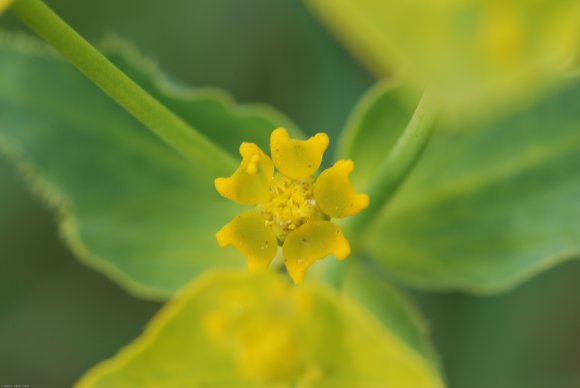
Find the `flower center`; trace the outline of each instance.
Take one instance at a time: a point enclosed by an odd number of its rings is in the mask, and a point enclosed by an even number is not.
[[[308,178],[301,180],[295,180],[288,178],[281,174],[277,173],[273,177],[270,189],[270,197],[269,201],[258,205],[256,209],[266,219],[266,225],[270,227],[275,233],[279,242],[283,242],[288,234],[308,221],[325,219],[324,215],[318,207],[314,198],[313,192],[314,178]]]

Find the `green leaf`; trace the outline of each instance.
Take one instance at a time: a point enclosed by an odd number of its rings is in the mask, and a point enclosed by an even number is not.
[[[414,171],[381,215],[379,221],[366,232],[362,245],[364,250],[389,273],[415,286],[439,289],[459,289],[482,293],[503,291],[564,260],[580,257],[580,171],[580,113],[577,103],[580,98],[580,87],[576,84],[556,95],[493,124],[457,129],[439,128]],[[369,110],[370,114],[381,114],[380,110]]]
[[[438,100],[450,114],[481,113],[494,113],[505,105],[518,105],[550,89],[577,50],[579,39],[580,4],[574,0],[531,1],[509,0],[491,2],[486,0],[420,1],[394,0],[308,0],[307,3],[336,36],[378,76],[390,76],[394,71],[408,74],[410,84],[420,90],[428,85],[439,96]]]
[[[212,272],[197,279],[162,310],[151,322],[143,335],[113,358],[95,367],[80,380],[78,387],[153,386],[229,386],[234,387],[273,386],[326,387],[335,386],[443,387],[442,383],[435,369],[421,356],[399,339],[396,334],[385,328],[364,309],[349,299],[321,286],[307,285],[291,287],[280,276],[265,272],[231,272]]]
[[[112,62],[141,86],[193,126],[199,129],[203,134],[239,159],[239,147],[242,142],[253,142],[259,145],[264,151],[268,152],[270,135],[271,131],[277,127],[284,127],[294,136],[301,138],[305,137],[290,120],[266,104],[236,105],[229,95],[219,89],[207,88],[194,89],[184,85],[162,72],[154,61],[144,58],[135,47],[115,36],[110,36],[101,44],[102,48]]]
[[[244,265],[244,260],[232,250],[219,249],[213,234],[239,211],[238,207],[220,198],[214,190],[213,178],[205,166],[191,164],[179,156],[80,74],[70,65],[28,39],[0,38],[0,148],[17,162],[37,192],[58,210],[62,232],[67,242],[80,259],[113,278],[138,295],[157,298],[169,296],[206,268]],[[135,55],[124,56],[124,52],[118,52],[112,57],[141,81],[153,93],[197,128],[229,151],[235,154],[239,139],[256,142],[264,148],[271,130],[280,125],[287,125],[288,121],[270,109],[253,106],[238,106],[218,92],[172,86],[148,64],[142,70]]]

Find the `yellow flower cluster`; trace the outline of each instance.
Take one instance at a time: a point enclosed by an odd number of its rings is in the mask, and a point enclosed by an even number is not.
[[[329,141],[327,134],[320,133],[304,141],[291,139],[285,129],[279,128],[272,132],[270,140],[272,160],[255,143],[244,143],[240,146],[241,164],[230,178],[216,178],[215,187],[222,196],[240,204],[257,206],[253,211],[243,212],[215,234],[221,247],[232,245],[247,257],[249,268],[267,268],[278,253],[278,246],[282,246],[282,253],[287,271],[296,284],[302,282],[306,269],[316,261],[330,255],[342,260],[350,254],[350,246],[339,227],[330,222],[330,218],[342,218],[356,214],[368,206],[369,200],[367,195],[355,193],[348,177],[355,167],[351,160],[342,160],[325,170],[317,178],[311,177],[319,168]]]

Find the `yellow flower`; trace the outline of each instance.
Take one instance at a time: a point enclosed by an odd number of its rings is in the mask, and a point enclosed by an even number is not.
[[[325,170],[316,178],[311,176],[318,170],[329,142],[327,134],[319,133],[305,141],[291,139],[285,129],[279,128],[272,132],[270,140],[272,160],[255,143],[242,143],[240,147],[241,164],[230,178],[216,178],[215,187],[222,196],[238,203],[257,206],[253,211],[243,212],[217,232],[216,236],[220,247],[232,245],[247,257],[249,268],[267,268],[275,257],[280,245],[287,270],[295,283],[302,282],[306,269],[316,261],[330,255],[342,260],[350,254],[350,246],[339,227],[330,222],[330,218],[342,218],[356,214],[368,206],[369,198],[364,194],[356,194],[348,178],[355,166],[351,160],[342,160]],[[275,166],[279,172],[275,173]]]
[[[0,13],[1,15],[4,11],[6,9],[12,4],[12,0],[0,0]]]

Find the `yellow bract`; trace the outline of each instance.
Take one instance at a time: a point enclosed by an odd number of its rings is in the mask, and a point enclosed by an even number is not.
[[[305,270],[317,260],[330,254],[334,255],[338,259],[345,259],[350,253],[350,245],[342,233],[338,226],[327,221],[313,221],[305,224],[289,235],[283,246],[283,253],[288,272],[295,283],[299,283],[303,281]]]
[[[240,166],[230,178],[219,178],[215,180],[215,186],[218,192],[224,197],[241,204],[257,204],[267,200],[269,196],[270,182],[274,173],[274,165],[268,156],[254,143],[242,143],[240,147],[240,153],[243,158]]]
[[[328,136],[320,133],[305,141],[291,139],[284,128],[278,128],[271,134],[271,147],[274,163],[254,144],[244,142],[239,150],[243,158],[241,164],[230,178],[217,178],[215,184],[216,188],[222,196],[240,203],[257,205],[255,211],[242,213],[219,231],[216,236],[221,247],[232,245],[247,257],[250,268],[266,268],[276,256],[278,244],[283,247],[282,252],[287,270],[296,284],[302,282],[306,270],[316,261],[330,255],[343,259],[350,253],[349,243],[337,226],[328,221],[332,218],[341,218],[356,214],[368,206],[369,198],[363,194],[356,194],[348,178],[354,167],[352,161],[339,161],[331,168],[324,171],[317,180],[310,176],[320,167],[323,153],[328,145]],[[274,174],[273,164],[281,171]]]
[[[7,8],[12,4],[13,0],[0,0],[0,14]]]
[[[319,167],[322,161],[323,155],[329,143],[328,136],[323,133],[319,133],[305,141],[291,139],[286,130],[282,128],[278,128],[272,132],[270,140],[272,158],[277,169],[286,176],[293,179],[304,179],[312,175]]]
[[[272,230],[265,225],[263,217],[256,213],[252,212],[244,212],[237,217],[217,232],[216,237],[220,246],[223,247],[233,245],[248,258],[248,264],[250,268],[267,268],[276,255],[277,249],[277,244],[276,237]]]
[[[365,194],[356,194],[349,180],[349,175],[354,171],[354,165],[352,161],[348,160],[342,160],[335,163],[334,166],[322,172],[317,180],[314,190],[314,197],[322,211],[326,214],[335,218],[342,218],[356,214],[369,205],[369,197]]]

